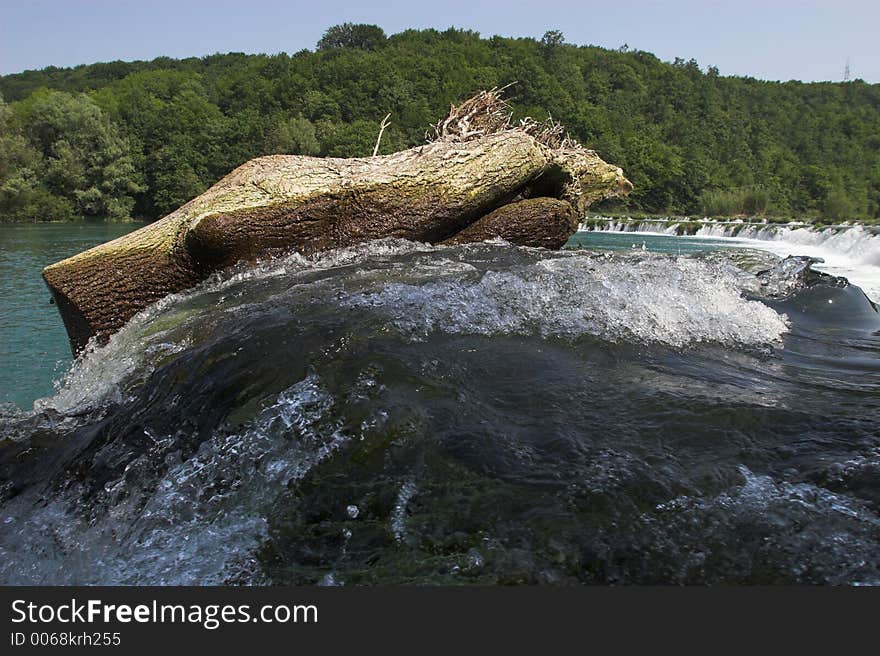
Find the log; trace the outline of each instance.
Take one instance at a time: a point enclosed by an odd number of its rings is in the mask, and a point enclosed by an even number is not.
[[[475,221],[467,227],[453,236],[445,240],[443,244],[456,245],[500,238],[516,245],[557,249],[566,243],[570,236],[578,228],[578,216],[568,202],[546,197],[540,197],[513,202],[502,206]]]
[[[492,90],[451,109],[450,116],[439,124],[434,142],[385,156],[343,159],[282,155],[259,157],[240,166],[202,194],[160,220],[130,234],[46,267],[42,274],[57,304],[74,352],[80,352],[94,336],[103,341],[137,313],[167,295],[190,288],[213,273],[236,264],[296,251],[307,254],[385,237],[396,237],[431,243],[461,243],[499,237],[516,244],[559,248],[577,228],[577,221],[588,205],[603,198],[627,194],[632,188],[620,168],[604,162],[594,152],[558,136],[558,129],[528,122],[513,126],[497,91]]]

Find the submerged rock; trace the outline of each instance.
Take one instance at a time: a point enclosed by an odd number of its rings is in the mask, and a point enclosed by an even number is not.
[[[880,582],[880,439],[876,419],[880,414],[880,320],[855,287],[815,284],[776,301],[754,300],[748,279],[723,259],[627,252],[611,254],[510,247],[498,242],[439,247],[389,238],[304,258],[295,254],[212,280],[140,313],[109,341],[78,359],[57,395],[37,403],[36,412],[0,417],[0,584],[156,585],[457,584],[867,584]]]
[[[842,286],[848,284],[846,279],[832,276],[812,269],[812,264],[823,263],[824,259],[806,256],[788,256],[772,267],[757,273],[756,279],[760,286],[759,293],[768,298],[787,298],[797,291],[821,282]]]
[[[498,91],[482,92],[456,108],[436,127],[436,138],[428,144],[385,156],[345,159],[279,155],[256,158],[239,167],[201,195],[147,227],[47,267],[43,273],[64,322],[74,351],[81,350],[93,336],[105,338],[119,329],[136,313],[171,293],[190,288],[213,273],[235,264],[292,251],[312,253],[388,236],[430,243],[480,241],[498,236],[516,244],[559,248],[577,228],[577,219],[589,204],[607,197],[627,194],[632,188],[620,168],[604,162],[595,153],[562,136],[559,126],[526,121],[514,126]]]

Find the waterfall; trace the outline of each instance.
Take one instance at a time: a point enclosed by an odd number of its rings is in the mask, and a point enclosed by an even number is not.
[[[742,239],[780,242],[794,246],[815,247],[847,257],[856,263],[873,266],[880,266],[880,235],[863,226],[818,228],[757,225],[746,225],[736,232],[729,226],[708,225],[699,229],[695,235],[702,237],[724,237]]]
[[[816,267],[833,275],[843,276],[860,285],[873,298],[880,298],[880,228],[858,225],[812,226],[801,223],[778,224],[710,221],[706,220],[648,219],[626,220],[602,217],[582,222],[579,231],[627,232],[652,233],[662,235],[680,235],[686,238],[729,241],[731,247],[755,248],[772,252],[782,257],[790,255],[806,255],[823,259],[825,264]]]

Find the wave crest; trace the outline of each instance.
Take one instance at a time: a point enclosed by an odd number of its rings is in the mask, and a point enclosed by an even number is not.
[[[548,258],[504,271],[488,270],[420,284],[392,282],[350,297],[343,303],[353,309],[376,309],[386,314],[396,327],[420,337],[436,330],[452,333],[507,334],[576,337],[586,334],[613,341],[632,339],[680,347],[701,342],[753,345],[775,342],[788,330],[786,318],[764,304],[743,298],[739,278],[726,268],[693,260],[654,257],[642,259],[578,256]]]

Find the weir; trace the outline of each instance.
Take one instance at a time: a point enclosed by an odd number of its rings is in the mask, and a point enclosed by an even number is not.
[[[622,219],[605,217],[582,222],[579,226],[579,233],[600,232],[636,233],[720,241],[715,247],[748,248],[767,251],[781,257],[804,255],[822,260],[815,268],[835,276],[844,277],[860,287],[873,300],[880,299],[880,231],[877,226],[849,225],[818,226],[802,223],[777,224],[736,221],[686,221],[675,219]]]

